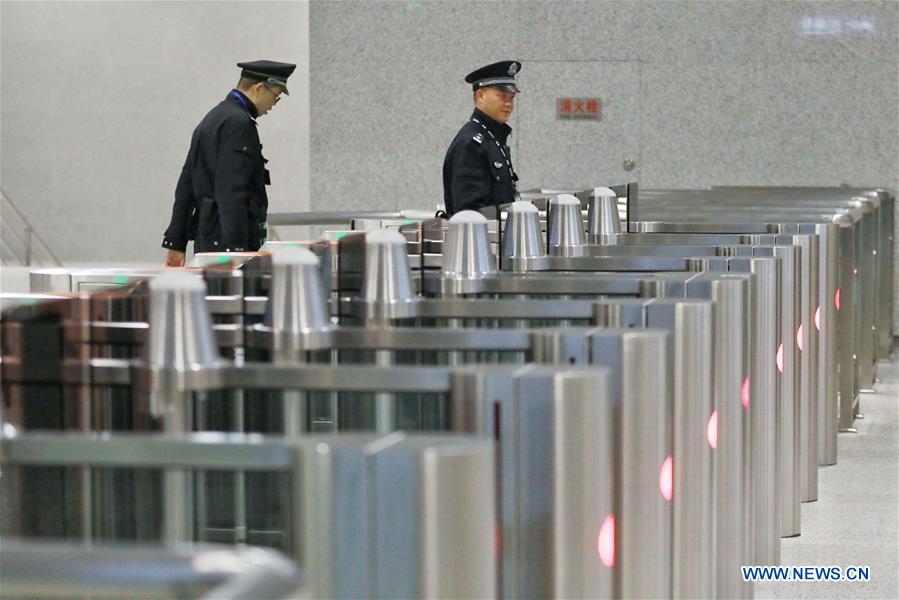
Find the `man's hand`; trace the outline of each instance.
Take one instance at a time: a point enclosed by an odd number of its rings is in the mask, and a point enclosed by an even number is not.
[[[185,264],[186,253],[175,250],[170,250],[167,252],[165,264],[168,267],[183,267]]]

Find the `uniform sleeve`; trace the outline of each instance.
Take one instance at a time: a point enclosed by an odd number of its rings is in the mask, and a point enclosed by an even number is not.
[[[190,217],[197,204],[193,192],[189,153],[184,164],[175,189],[175,200],[169,225],[165,232],[162,247],[173,250],[185,252],[189,235],[188,228]]]
[[[483,207],[491,205],[490,195],[491,185],[488,171],[485,166],[485,160],[481,146],[471,140],[459,147],[452,158],[452,177],[450,182],[451,194],[453,201],[452,212],[456,213],[463,210],[477,210]]]
[[[249,224],[248,205],[251,192],[251,178],[253,166],[253,154],[259,152],[258,144],[254,143],[252,122],[233,119],[224,123],[219,133],[218,156],[215,170],[214,193],[220,221],[224,248],[231,250],[243,250],[249,246],[248,234]]]

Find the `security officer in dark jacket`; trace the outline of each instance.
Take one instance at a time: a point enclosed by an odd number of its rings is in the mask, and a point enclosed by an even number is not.
[[[464,81],[473,85],[475,109],[468,122],[457,133],[446,153],[443,168],[444,197],[446,213],[451,215],[462,210],[474,210],[513,202],[517,196],[517,176],[512,165],[511,154],[507,139],[512,130],[506,123],[514,108],[515,95],[519,92],[515,78],[522,65],[516,61],[503,61],[482,67],[469,74]]]
[[[170,223],[164,235],[162,246],[168,249],[166,264],[170,266],[184,266],[187,241],[194,239],[194,252],[227,251],[255,251],[264,243],[268,201],[265,186],[271,183],[257,130],[256,118],[265,114],[279,101],[281,94],[288,94],[287,80],[297,66],[293,64],[262,60],[237,64],[243,70],[237,86],[227,97],[208,113],[193,132],[190,148],[175,190],[175,199]]]

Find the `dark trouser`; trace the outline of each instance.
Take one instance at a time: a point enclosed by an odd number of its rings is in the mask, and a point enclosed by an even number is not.
[[[198,235],[194,243],[194,253],[217,252],[223,252],[227,250],[234,251],[234,248],[226,248],[220,237],[206,236]],[[251,241],[249,245],[240,250],[250,252],[258,251],[264,241],[257,238]]]

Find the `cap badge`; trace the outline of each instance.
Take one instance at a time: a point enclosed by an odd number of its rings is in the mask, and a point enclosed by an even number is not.
[[[515,76],[518,70],[518,63],[514,62],[509,66],[508,73],[511,76]]]

